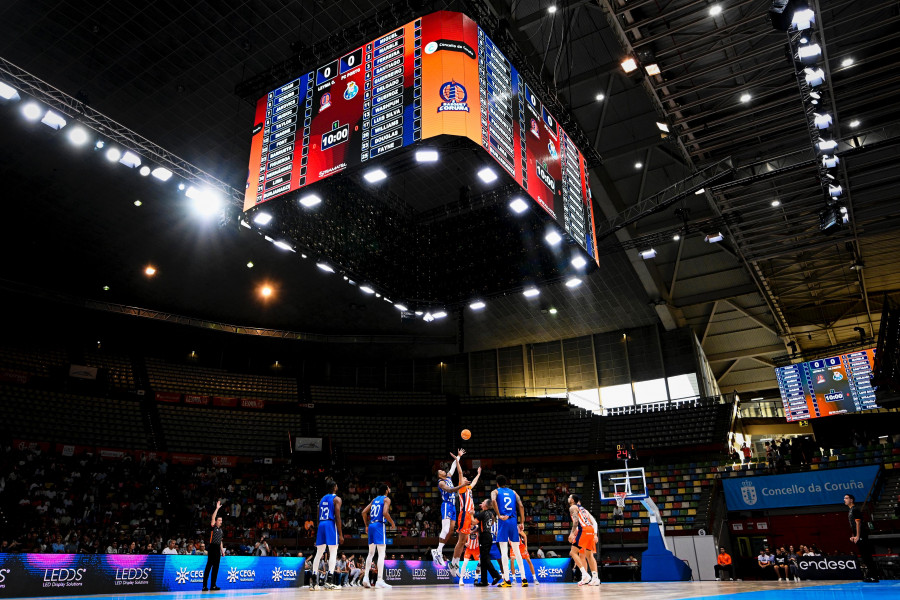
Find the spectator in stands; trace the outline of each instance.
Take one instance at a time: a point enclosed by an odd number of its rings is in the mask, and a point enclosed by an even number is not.
[[[774,472],[776,461],[775,456],[774,439],[773,442],[765,441],[765,451],[767,468],[770,472]]]
[[[262,537],[254,546],[253,553],[254,556],[268,556],[270,553],[270,547],[266,537]]]
[[[559,556],[558,555],[555,551],[551,550],[549,550],[548,552],[547,550],[546,557],[549,558],[556,558]]]
[[[788,549],[788,554],[789,572],[792,579],[796,581],[800,581],[798,561],[802,555],[799,550],[795,550],[794,546],[790,545]]]
[[[751,460],[752,456],[752,452],[751,448],[747,446],[746,442],[742,444],[741,448],[742,460],[742,464],[749,464]]]
[[[177,555],[178,551],[176,547],[176,542],[174,539],[170,539],[167,544],[166,548],[162,550],[161,554],[168,555]]]
[[[787,581],[788,573],[788,557],[784,547],[778,547],[773,560],[773,565],[774,571],[779,581]]]
[[[545,558],[545,554],[542,546],[540,546],[537,550],[536,554],[537,558],[541,559]]]
[[[721,580],[723,576],[722,572],[727,570],[729,579],[733,581],[734,577],[732,559],[730,555],[726,552],[724,548],[719,548],[719,553],[717,557],[717,562],[714,567],[716,578],[716,580]]]
[[[760,553],[757,559],[759,571],[759,579],[769,579],[771,578],[769,574],[773,571],[772,567],[774,563],[774,557],[769,554],[769,548],[764,548]]]

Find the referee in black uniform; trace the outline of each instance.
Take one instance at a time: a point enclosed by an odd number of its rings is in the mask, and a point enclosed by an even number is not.
[[[481,511],[475,513],[474,518],[477,522],[480,551],[481,582],[473,585],[480,587],[487,587],[488,583],[487,578],[489,572],[493,578],[495,584],[501,580],[500,574],[493,565],[491,557],[491,551],[493,543],[492,532],[492,527],[497,517],[493,510],[491,501],[487,499],[480,504]]]
[[[216,583],[221,556],[225,553],[223,542],[222,517],[216,516],[222,505],[221,501],[217,501],[216,508],[211,517],[209,542],[207,547],[208,553],[208,559],[204,570],[204,574],[202,591],[206,591],[209,589],[216,591],[220,590]],[[207,589],[207,581],[211,573],[211,587]]]
[[[850,541],[855,544],[860,557],[865,567],[863,582],[879,582],[878,573],[878,569],[873,557],[873,549],[868,537],[867,525],[863,522],[863,514],[859,507],[856,506],[854,494],[846,494],[844,497],[844,503],[849,509],[848,517],[851,534]]]

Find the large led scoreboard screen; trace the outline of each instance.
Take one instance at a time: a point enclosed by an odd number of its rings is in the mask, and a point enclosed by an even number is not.
[[[874,360],[874,349],[870,349],[776,368],[776,376],[784,405],[785,415],[788,421],[804,420],[817,417],[841,414],[876,408],[874,391],[870,382]]]
[[[245,210],[416,142],[441,135],[465,136],[480,145],[529,195],[570,234],[590,255],[596,257],[594,220],[585,158],[515,68],[478,25],[461,13],[440,11],[410,22],[267,93],[256,105],[249,170],[244,206]]]

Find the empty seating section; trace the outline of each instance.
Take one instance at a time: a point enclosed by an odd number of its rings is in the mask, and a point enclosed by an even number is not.
[[[69,360],[65,351],[61,349],[45,348],[31,348],[0,346],[0,369],[7,369],[18,371],[45,378],[49,377],[51,368],[69,365]]]
[[[279,456],[287,452],[288,432],[294,437],[300,430],[300,415],[292,414],[260,413],[231,410],[160,405],[159,412],[164,434],[169,451],[225,455]]]
[[[11,437],[32,441],[98,446],[114,448],[149,448],[149,440],[138,401],[88,397],[63,393],[31,389],[25,387],[0,385],[0,421]]]
[[[725,443],[731,405],[712,405],[675,408],[664,411],[606,417],[603,421],[605,429],[603,447],[604,451],[615,451],[616,445],[624,442],[633,443],[636,448],[643,449],[720,444]]]
[[[586,496],[589,492],[585,483],[584,471],[551,471],[510,478],[510,484],[520,495],[526,510],[526,520],[529,532],[541,535],[568,533],[571,528],[571,523],[567,501],[568,494],[574,493]]]
[[[591,439],[591,414],[573,410],[560,411],[519,414],[509,413],[505,414],[462,417],[461,421],[463,426],[471,430],[473,436],[466,446],[473,457],[505,457],[521,455],[559,455],[582,454],[591,452],[594,446]]]
[[[546,398],[525,396],[518,397],[512,396],[462,396],[459,403],[463,405],[504,404],[524,404],[542,402],[546,401]]]
[[[135,388],[134,376],[132,364],[130,358],[123,356],[119,356],[96,352],[86,352],[84,356],[86,366],[101,368],[105,370],[107,374],[107,379],[111,387],[130,390]]]
[[[442,457],[446,455],[446,417],[429,413],[413,414],[397,411],[398,414],[369,416],[347,414],[337,415],[318,415],[316,419],[317,433],[322,436],[330,437],[343,452],[354,454],[385,455],[412,455],[425,454]]]
[[[260,398],[277,401],[297,401],[297,383],[293,378],[232,373],[221,369],[171,364],[161,359],[147,358],[146,363],[150,386],[156,391],[176,392],[214,396],[230,396]]]
[[[401,391],[384,391],[372,388],[325,386],[310,386],[311,398],[315,403],[330,403],[346,405],[361,404],[394,405],[442,405],[446,403],[446,397],[425,392]]]

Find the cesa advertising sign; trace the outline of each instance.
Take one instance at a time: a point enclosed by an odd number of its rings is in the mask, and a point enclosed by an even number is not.
[[[0,554],[0,597],[80,595],[107,593],[145,593],[165,591],[198,591],[202,586],[207,556],[132,555],[15,554]],[[284,588],[299,587],[302,583],[304,558],[244,557],[222,557],[216,583],[223,589]]]
[[[452,576],[448,569],[437,568],[431,561],[414,561],[386,560],[385,566],[384,580],[391,585],[426,585],[457,584],[461,579],[466,583],[474,583],[477,579],[479,561],[469,560],[464,571],[461,569],[459,578]],[[542,583],[553,583],[572,582],[573,559],[567,558],[557,558],[553,559],[532,559],[537,579]],[[528,580],[532,580],[531,572],[526,562],[524,566],[524,571]],[[517,562],[515,573],[521,577],[523,566]],[[494,562],[499,571],[499,560]]]
[[[811,506],[843,504],[844,494],[852,494],[858,499],[864,499],[870,491],[881,468],[879,465],[859,467],[822,470],[781,475],[723,479],[723,483],[728,510],[754,510],[803,506]]]

